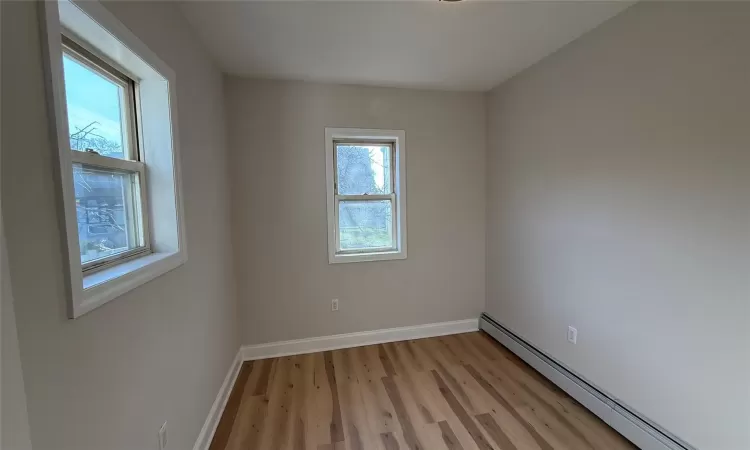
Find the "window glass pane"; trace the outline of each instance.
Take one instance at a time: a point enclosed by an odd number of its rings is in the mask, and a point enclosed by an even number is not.
[[[388,194],[392,193],[390,172],[391,170],[391,152],[389,146],[346,144],[336,144],[336,153],[338,184],[338,195]]]
[[[122,159],[129,158],[124,113],[126,93],[124,87],[68,55],[64,53],[63,62],[65,87],[71,149],[79,151],[93,150],[102,155]]]
[[[73,169],[75,196],[81,260],[83,264],[130,250],[142,246],[142,224],[138,212],[140,208],[138,185],[138,174],[114,171],[74,164]]]
[[[387,200],[381,201],[339,201],[339,218],[340,250],[357,250],[393,248],[392,211],[391,201]]]

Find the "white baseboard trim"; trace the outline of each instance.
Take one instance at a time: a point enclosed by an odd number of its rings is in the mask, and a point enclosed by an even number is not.
[[[377,330],[336,335],[303,339],[242,346],[240,352],[244,361],[309,353],[390,342],[439,336],[469,332],[478,330],[478,319],[461,320],[421,325]]]
[[[572,397],[622,435],[643,450],[695,450],[695,449],[646,419],[634,413],[632,409],[619,402],[596,386],[518,336],[487,314],[483,314],[479,321],[480,328]]]
[[[207,418],[199,434],[195,444],[192,450],[208,450],[221,417],[240,370],[242,363],[241,352],[238,352],[233,361],[214,402],[210,410]]]
[[[221,417],[240,370],[242,362],[253,360],[353,347],[390,342],[447,335],[475,331],[479,329],[479,319],[462,320],[396,328],[312,338],[242,346],[234,360],[211,408],[192,450],[208,450]]]

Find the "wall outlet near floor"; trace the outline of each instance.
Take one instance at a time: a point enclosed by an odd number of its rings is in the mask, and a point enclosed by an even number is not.
[[[577,329],[569,325],[567,335],[567,339],[570,343],[575,344],[577,343]]]
[[[167,422],[164,422],[164,423],[159,430],[158,434],[159,442],[159,450],[165,450],[167,446]]]
[[[338,311],[339,309],[339,300],[337,299],[332,299],[331,304],[331,310],[334,311]]]

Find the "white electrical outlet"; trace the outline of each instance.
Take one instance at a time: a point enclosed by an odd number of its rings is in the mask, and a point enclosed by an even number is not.
[[[577,343],[577,329],[569,325],[567,335],[567,339],[570,343],[575,344]]]
[[[339,309],[339,300],[337,299],[332,299],[331,304],[331,310],[334,311],[338,311]]]
[[[161,427],[158,433],[159,441],[159,450],[165,450],[167,446],[167,422],[164,422],[164,423]]]

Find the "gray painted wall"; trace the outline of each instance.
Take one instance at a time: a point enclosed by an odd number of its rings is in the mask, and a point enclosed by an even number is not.
[[[22,364],[26,386],[32,443],[35,450],[128,450],[157,448],[157,430],[168,420],[169,449],[190,449],[193,445],[239,345],[235,295],[229,244],[229,208],[222,77],[199,47],[175,4],[137,2],[103,3],[176,72],[185,213],[189,255],[187,264],[146,284],[74,321],[66,319],[63,263],[56,211],[56,188],[53,173],[57,149],[52,148],[48,134],[37,2],[2,2],[2,204],[15,303]]]
[[[484,306],[485,114],[484,95],[473,93],[457,93],[305,83],[262,81],[228,77],[225,83],[232,182],[234,241],[243,343],[250,344],[478,317]],[[324,141],[324,127],[344,127],[402,129],[406,131],[407,213],[409,242],[407,260],[329,265],[327,257],[327,234]],[[332,298],[340,298],[340,311],[332,313],[329,306]]]
[[[10,450],[31,450],[31,446],[26,397],[19,348],[13,296],[7,258],[6,243],[2,217],[0,213],[0,448]],[[2,18],[3,4],[0,4],[0,21]]]
[[[488,138],[487,312],[542,349],[690,443],[704,450],[750,449],[750,196],[750,12],[749,3],[667,3],[640,3],[494,90],[489,99]],[[565,341],[569,324],[578,327],[578,345]]]
[[[0,222],[0,337],[1,341],[0,382],[0,447],[4,450],[31,450],[31,445],[27,406],[22,367],[19,350],[14,304],[9,273],[8,269],[4,231]]]

